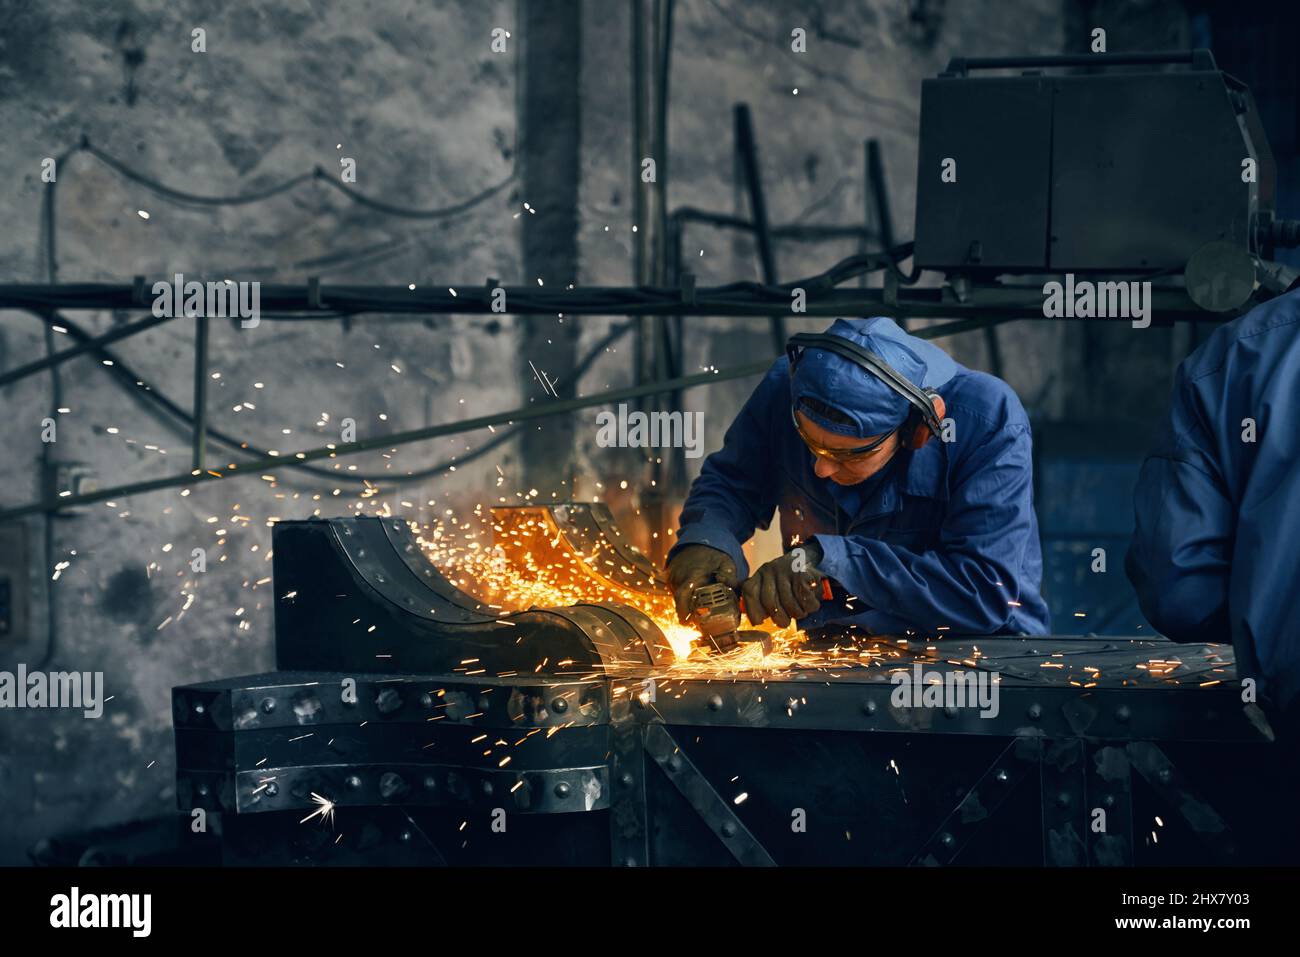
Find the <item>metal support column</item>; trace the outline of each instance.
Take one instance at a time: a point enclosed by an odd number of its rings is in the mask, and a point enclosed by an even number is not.
[[[754,226],[764,283],[770,285],[777,284],[777,274],[760,173],[750,111],[746,104],[737,104],[734,112],[735,124],[735,142],[749,197],[751,215]],[[787,337],[784,314],[771,315],[771,331],[773,347],[778,354],[783,351]]]
[[[193,410],[192,469],[203,470],[205,466],[207,407],[208,353],[209,319],[205,314],[195,319],[194,389]]]

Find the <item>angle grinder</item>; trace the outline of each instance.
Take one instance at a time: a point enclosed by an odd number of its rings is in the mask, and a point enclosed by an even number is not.
[[[772,651],[772,637],[765,630],[740,628],[744,611],[744,601],[737,591],[722,583],[713,583],[695,588],[692,597],[691,620],[702,636],[694,642],[694,646],[703,650],[706,654],[725,653],[735,649],[740,642],[757,641],[762,643],[764,655]],[[813,571],[820,582],[822,600],[832,599],[830,580]]]
[[[694,641],[695,646],[710,654],[730,652],[742,641],[762,641],[765,654],[771,651],[771,635],[766,631],[740,628],[743,610],[743,600],[735,590],[722,583],[713,583],[696,588],[692,595],[691,621],[701,633],[701,638]]]

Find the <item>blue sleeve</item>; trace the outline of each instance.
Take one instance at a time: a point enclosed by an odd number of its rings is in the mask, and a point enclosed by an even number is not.
[[[1180,367],[1164,438],[1143,464],[1134,493],[1135,528],[1125,566],[1144,615],[1157,630],[1172,640],[1185,642],[1224,641],[1228,633],[1228,596],[1231,546],[1235,524],[1235,510],[1227,494],[1211,434],[1200,413],[1201,405],[1184,370]]]
[[[865,536],[816,535],[825,554],[818,568],[850,594],[848,602],[829,603],[799,624],[807,629],[831,622],[859,625],[877,633],[899,632],[904,627],[927,631],[946,626],[952,634],[994,634],[1007,631],[1021,591],[1017,576],[1036,537],[1032,497],[1032,438],[1027,422],[999,427],[990,422],[989,432],[969,442],[969,449],[953,467],[947,513],[935,549],[920,552]],[[1026,583],[1036,596],[1037,582]]]
[[[724,551],[731,557],[742,580],[748,577],[748,566],[741,547],[754,533],[756,528],[768,529],[779,499],[777,450],[773,442],[773,424],[789,401],[784,357],[768,373],[752,394],[725,434],[723,447],[706,458],[680,513],[677,541],[666,557],[669,561],[678,549],[688,544],[703,544]]]

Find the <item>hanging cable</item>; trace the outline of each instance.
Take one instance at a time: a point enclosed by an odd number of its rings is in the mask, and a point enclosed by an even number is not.
[[[114,170],[125,178],[146,188],[157,195],[182,205],[201,206],[236,206],[262,201],[287,192],[308,181],[320,180],[336,188],[354,202],[391,216],[421,219],[442,219],[468,210],[494,196],[517,177],[515,169],[500,182],[483,190],[466,200],[444,207],[428,210],[413,210],[384,203],[366,196],[329,176],[322,167],[316,166],[311,172],[299,174],[273,186],[249,193],[224,196],[203,196],[178,190],[131,168],[121,161],[91,144],[88,137],[83,135],[79,145],[64,153],[64,159],[76,152],[86,152]]]

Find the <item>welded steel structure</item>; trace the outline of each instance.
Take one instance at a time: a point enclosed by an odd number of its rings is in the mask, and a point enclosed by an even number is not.
[[[1294,763],[1281,760],[1263,714],[1242,702],[1229,647],[1176,645],[1157,639],[952,638],[930,643],[869,639],[888,666],[811,668],[764,676],[729,673],[722,658],[716,674],[674,674],[668,645],[651,618],[613,603],[526,611],[490,608],[456,587],[423,558],[402,522],[366,518],[282,523],[275,528],[278,671],[174,689],[179,808],[220,812],[223,859],[228,863],[595,864],[631,865],[948,864],[979,863],[1077,865],[1296,862],[1297,847],[1286,801],[1297,785]],[[998,707],[900,707],[890,673],[918,662],[927,674],[986,672],[1000,675]],[[581,556],[621,552],[604,511],[567,505],[545,512]],[[304,817],[321,808],[317,795],[335,805],[332,826]]]

